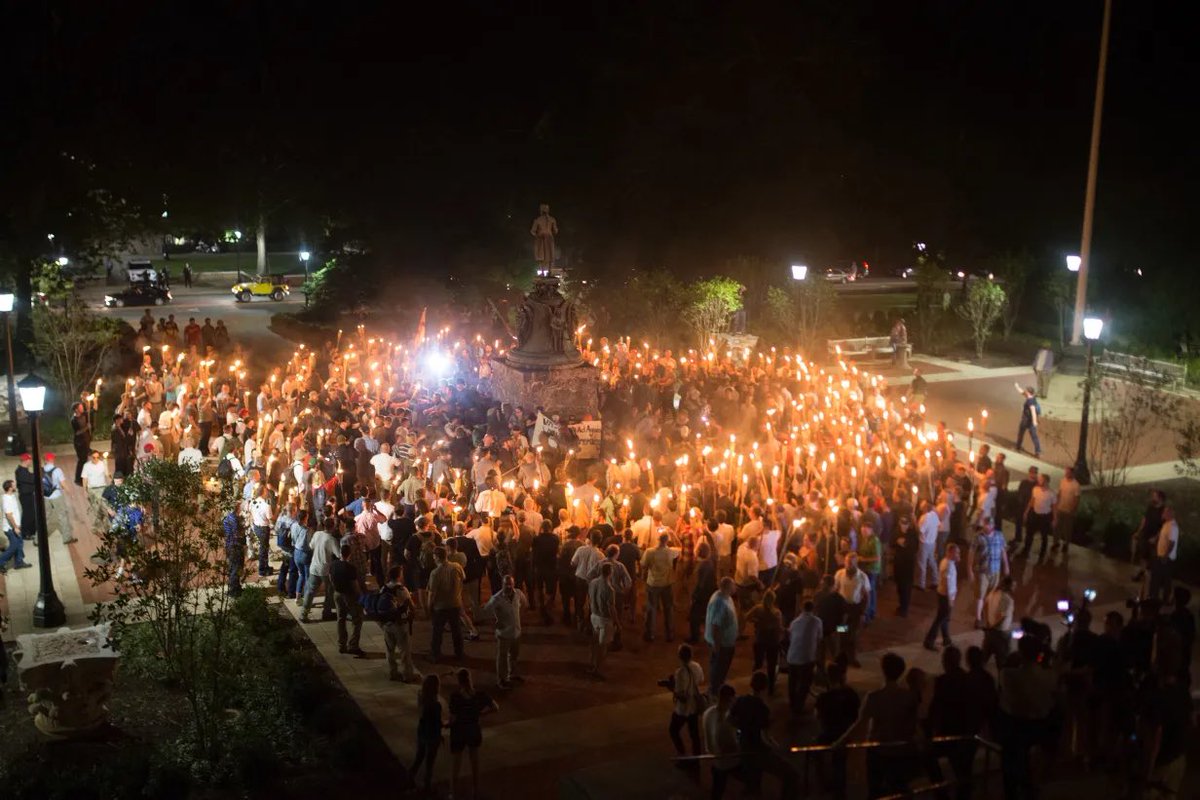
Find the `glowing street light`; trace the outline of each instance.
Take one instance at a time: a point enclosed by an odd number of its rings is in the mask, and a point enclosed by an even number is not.
[[[792,280],[801,281],[807,280],[808,269],[807,265],[799,264],[795,264],[791,265]]]
[[[1089,430],[1090,394],[1093,381],[1093,370],[1094,366],[1093,347],[1102,334],[1104,323],[1103,319],[1095,317],[1086,317],[1082,322],[1082,331],[1087,344],[1086,365],[1087,369],[1083,389],[1079,439],[1076,461],[1074,467],[1075,477],[1081,485],[1088,485],[1090,481],[1090,471],[1087,461],[1087,442]]]
[[[1068,255],[1066,258],[1066,263],[1067,269],[1071,272],[1076,273],[1080,271],[1082,260],[1079,255]]]
[[[47,383],[31,371],[18,385],[22,404],[30,420],[32,457],[34,476],[34,505],[40,579],[40,590],[33,607],[33,625],[39,628],[56,628],[65,623],[65,610],[54,589],[50,561],[43,481],[43,469],[39,438],[39,418],[45,406]]]

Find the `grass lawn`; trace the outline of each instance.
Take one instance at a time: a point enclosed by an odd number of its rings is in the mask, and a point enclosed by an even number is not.
[[[156,269],[164,265],[169,266],[172,275],[178,278],[182,271],[184,263],[190,264],[194,273],[221,271],[233,271],[239,268],[244,272],[253,273],[256,262],[256,255],[252,248],[240,253],[187,253],[175,254],[168,260],[157,257],[151,259]],[[299,260],[297,251],[283,251],[267,253],[269,273],[303,273],[303,263]],[[316,269],[318,265],[310,260],[310,268]]]

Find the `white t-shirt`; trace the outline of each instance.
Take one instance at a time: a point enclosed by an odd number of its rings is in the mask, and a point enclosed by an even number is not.
[[[399,461],[389,453],[380,452],[371,457],[370,462],[375,471],[377,478],[384,483],[390,483],[393,479],[395,468]]]
[[[110,481],[108,475],[107,465],[105,461],[94,462],[89,459],[83,466],[81,470],[81,477],[85,487],[89,489],[98,488],[102,488],[109,485]]]
[[[270,527],[272,523],[271,516],[271,507],[269,502],[265,498],[257,497],[251,501],[249,506],[252,525],[259,527]]]
[[[385,521],[379,523],[377,527],[381,540],[388,542],[392,541],[393,535],[389,521],[394,511],[394,505],[382,500],[375,501],[375,509],[384,516]]]
[[[22,515],[18,494],[3,494],[2,509],[4,516],[4,528],[5,532],[14,530],[9,522],[8,518],[11,514],[19,529]]]
[[[1037,486],[1032,489],[1032,507],[1033,513],[1041,515],[1051,514],[1054,502],[1056,498],[1054,492],[1048,488]]]
[[[765,530],[760,538],[760,544],[758,554],[760,562],[760,569],[767,570],[775,568],[778,563],[778,551],[779,541],[781,537],[781,531],[777,530]]]
[[[204,462],[204,458],[199,449],[192,447],[182,449],[177,458],[177,464],[189,464],[194,467],[200,467]]]
[[[475,541],[481,556],[485,558],[490,554],[494,546],[494,532],[490,526],[486,524],[467,533],[467,536]]]
[[[739,585],[750,585],[757,581],[760,564],[758,556],[754,549],[745,544],[737,548],[734,580]]]
[[[1175,561],[1177,556],[1178,549],[1177,545],[1179,536],[1179,529],[1176,520],[1170,520],[1163,523],[1157,539],[1157,553],[1160,558],[1165,558],[1171,561]]]

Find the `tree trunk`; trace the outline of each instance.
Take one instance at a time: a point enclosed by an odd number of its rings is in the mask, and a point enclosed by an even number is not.
[[[260,213],[256,229],[256,248],[257,252],[256,271],[256,275],[261,277],[266,275],[268,270],[267,260],[266,237],[266,224],[265,215]]]

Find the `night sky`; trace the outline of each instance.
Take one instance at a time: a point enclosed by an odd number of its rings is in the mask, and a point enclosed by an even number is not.
[[[529,223],[541,201],[551,202],[569,259],[596,269],[664,265],[688,275],[714,271],[725,257],[745,253],[782,261],[867,258],[884,267],[905,263],[913,240],[929,241],[963,266],[999,251],[1027,248],[1050,263],[1078,249],[1102,2],[828,2],[746,3],[669,2],[446,5],[247,2],[77,4],[7,3],[0,26],[5,62],[3,148],[6,243],[55,222],[52,196],[62,151],[86,157],[110,188],[153,208],[166,193],[173,220],[198,230],[248,224],[259,202],[271,212],[272,246],[286,247],[333,219],[395,261],[398,272],[524,257]],[[1118,0],[1115,7],[1096,228],[1097,269],[1191,270],[1187,226],[1195,213],[1198,60],[1187,56],[1198,26],[1190,3]]]

